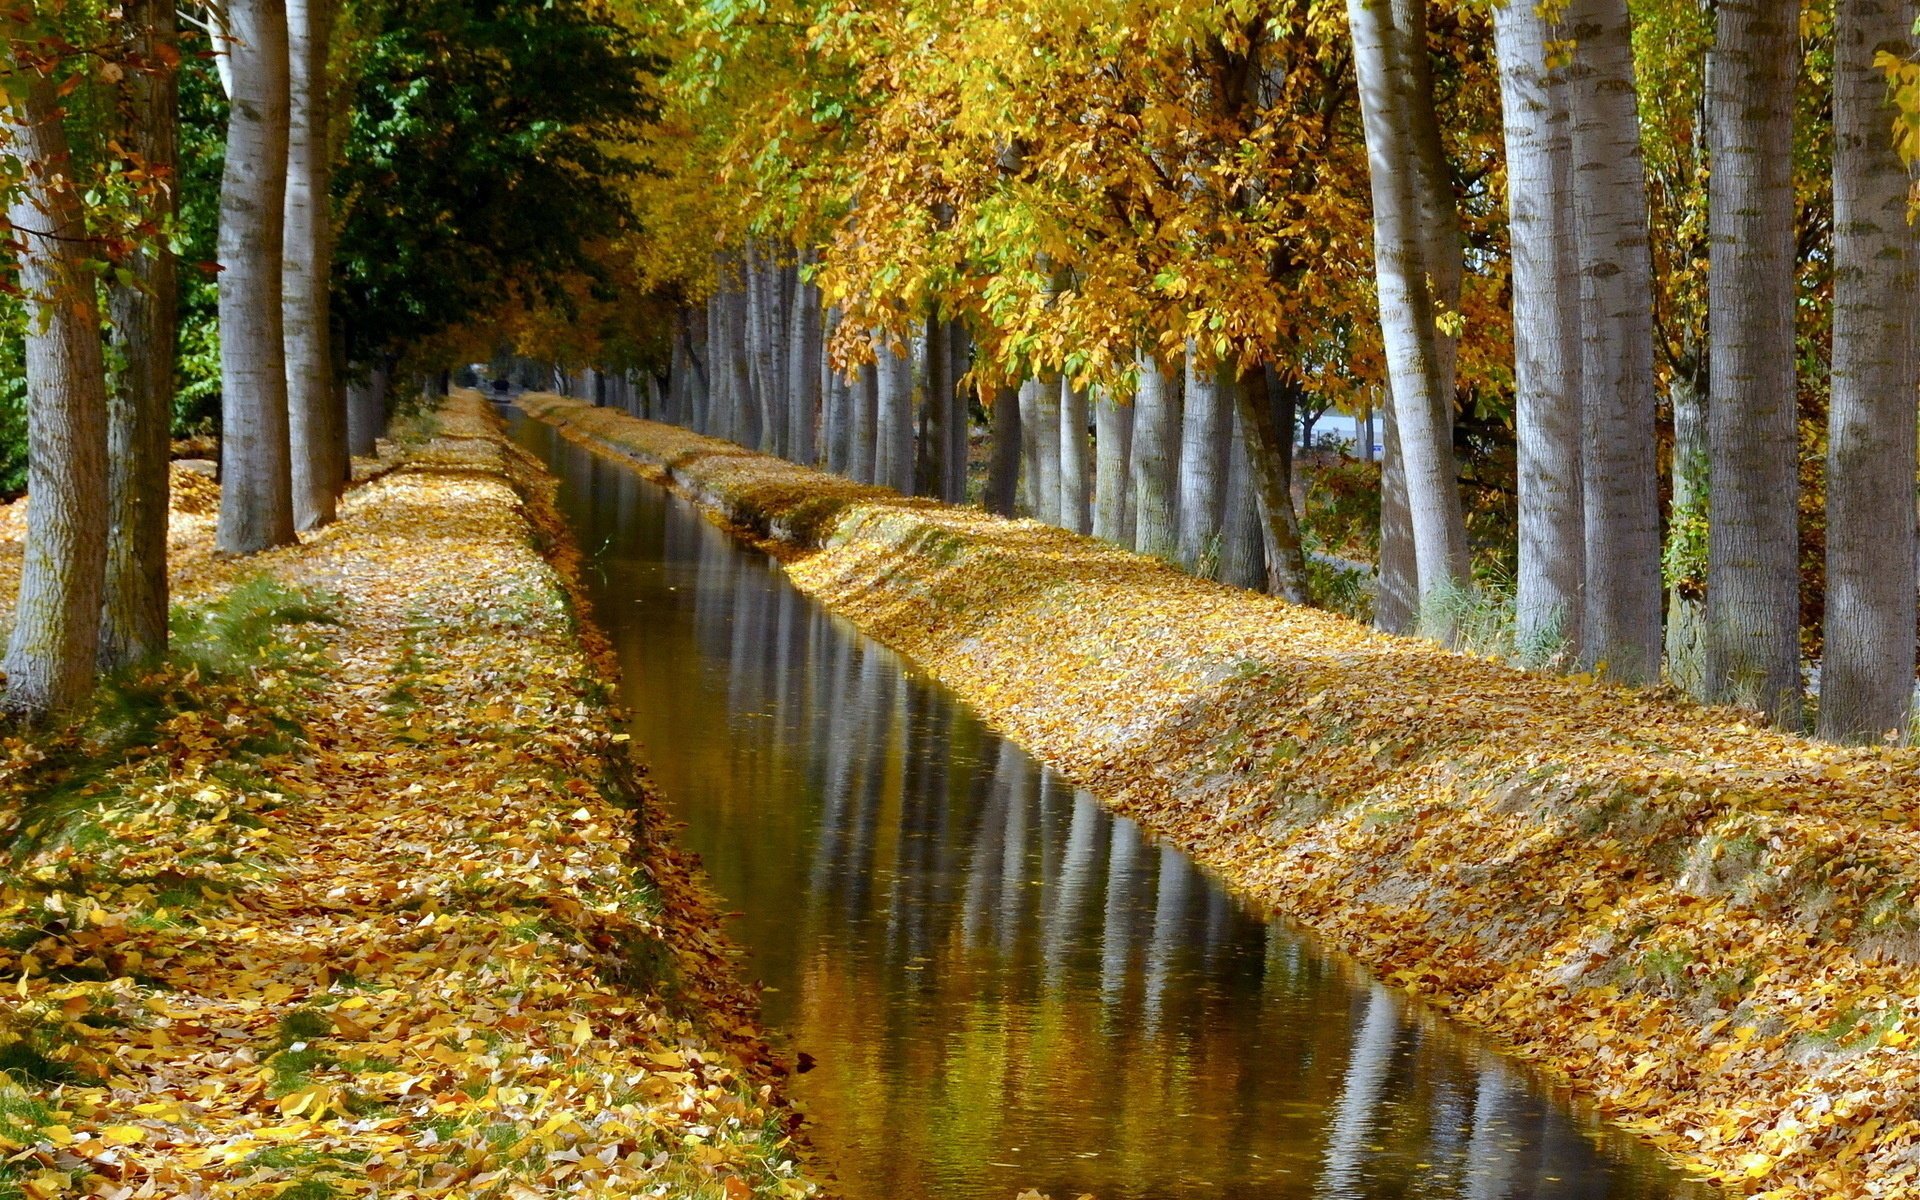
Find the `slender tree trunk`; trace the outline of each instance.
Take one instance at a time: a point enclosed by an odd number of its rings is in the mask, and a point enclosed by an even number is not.
[[[1573,189],[1576,250],[1581,281],[1582,501],[1586,536],[1584,604],[1581,626],[1581,665],[1627,682],[1649,682],[1658,676],[1660,645],[1660,543],[1656,485],[1650,255],[1645,177],[1640,145],[1630,18],[1625,0],[1571,0],[1566,15],[1567,35],[1576,45],[1568,72],[1568,104],[1572,115]]]
[[[222,368],[221,499],[216,544],[223,554],[248,554],[295,540],[290,457],[288,403],[282,305],[283,234],[290,109],[288,34],[284,5],[266,0],[228,0],[226,52],[233,79],[219,225],[219,316]]]
[[[762,445],[762,405],[754,377],[758,363],[753,336],[753,318],[750,277],[731,295],[728,355],[731,365],[727,437],[743,447],[757,448]]]
[[[1296,384],[1269,366],[1259,372],[1243,376],[1237,383],[1235,397],[1239,436],[1244,440],[1250,483],[1258,503],[1257,512],[1261,525],[1266,590],[1297,604],[1308,602],[1304,548],[1292,496],[1292,431]]]
[[[695,429],[702,434],[718,435],[721,414],[729,404],[733,369],[729,354],[729,329],[728,304],[724,288],[724,266],[716,265],[716,291],[707,300],[708,355],[710,387],[706,403],[699,408]]]
[[[1221,537],[1220,580],[1235,587],[1258,589],[1264,587],[1266,574],[1261,507],[1248,448],[1248,432],[1244,427],[1240,407],[1237,403],[1230,416],[1232,429],[1229,453],[1226,509]],[[1236,382],[1236,394],[1247,389]]]
[[[108,398],[108,540],[98,663],[107,672],[157,657],[166,647],[169,592],[167,550],[170,437],[176,346],[178,289],[175,256],[164,240],[156,238],[134,254],[127,265],[132,278],[108,288],[110,317],[122,361]],[[131,0],[123,9],[127,50],[154,69],[128,73],[120,97],[126,119],[120,136],[123,149],[158,181],[156,190],[142,198],[143,215],[157,229],[170,228],[177,208],[177,76],[166,63],[176,51],[176,15],[171,0]]]
[[[1708,570],[1708,676],[1715,698],[1761,707],[1781,727],[1797,727],[1801,718],[1798,623],[1797,424],[1794,352],[1795,248],[1790,146],[1794,81],[1798,52],[1798,7],[1775,0],[1720,0],[1710,78],[1712,176],[1709,188],[1711,353],[1709,423],[1712,493]]]
[[[1464,238],[1437,112],[1428,39],[1427,0],[1391,0],[1394,26],[1404,40],[1408,82],[1407,131],[1414,157],[1414,195],[1420,236],[1436,314],[1459,312],[1464,275]],[[1434,340],[1437,374],[1450,446],[1456,378],[1458,339],[1436,325]]]
[[[877,362],[860,365],[851,386],[851,408],[849,472],[851,477],[862,482],[875,482],[879,395]],[[881,347],[875,346],[876,356],[884,352]]]
[[[100,499],[107,494],[107,392],[95,282],[86,262],[86,227],[78,180],[52,79],[9,59],[13,82],[5,152],[18,163],[20,181],[9,202],[8,216],[16,231],[18,283],[30,306],[25,348],[30,505],[15,622],[6,654],[6,709],[34,721],[84,700],[94,681],[106,573],[108,514]],[[18,30],[8,21],[0,23],[0,39],[9,43]]]
[[[1547,64],[1552,33],[1536,5],[1518,3],[1495,6],[1494,23],[1499,59],[1507,157],[1517,406],[1519,563],[1516,604],[1516,635],[1524,656],[1544,661],[1566,651],[1577,658],[1585,581],[1585,533],[1582,497],[1579,289],[1572,218],[1571,125],[1564,80]]]
[[[819,460],[815,433],[823,396],[821,364],[824,333],[821,296],[818,286],[797,277],[789,341],[788,429],[787,440],[791,459],[803,465],[812,466]],[[803,255],[803,264],[812,262],[811,252]]]
[[[746,346],[750,364],[750,388],[753,398],[755,439],[748,444],[765,452],[785,455],[785,411],[779,384],[786,364],[778,353],[774,331],[779,323],[776,310],[779,290],[777,269],[755,242],[749,240],[747,250],[746,295]]]
[[[1186,380],[1179,463],[1179,488],[1178,551],[1180,564],[1189,571],[1211,577],[1216,573],[1225,514],[1228,457],[1232,434],[1233,403],[1228,390],[1234,386],[1231,368],[1203,366],[1191,344],[1186,352]]]
[[[1070,379],[1062,377],[1061,386],[1061,430],[1060,453],[1061,491],[1061,526],[1077,533],[1086,534],[1091,530],[1090,496],[1089,395],[1085,389],[1075,387]]]
[[[332,220],[329,192],[331,144],[328,69],[337,0],[291,0],[285,5],[288,21],[291,102],[285,203],[283,309],[290,437],[291,480],[296,528],[313,529],[333,520],[346,475],[343,450],[345,414],[340,411],[332,372],[330,303]]]
[[[876,337],[876,375],[878,391],[878,410],[876,424],[875,481],[904,495],[913,494],[915,454],[913,386],[914,364],[910,355],[911,343],[900,344],[889,335],[880,332]]]
[[[1120,403],[1107,388],[1101,387],[1094,392],[1096,479],[1092,532],[1094,536],[1124,546],[1133,546],[1134,532],[1128,521],[1130,507],[1127,502],[1131,487],[1132,447],[1135,406]]]
[[[1135,550],[1168,561],[1177,561],[1179,547],[1178,502],[1179,444],[1184,421],[1176,380],[1154,355],[1141,355],[1138,364],[1139,384],[1134,401],[1133,448],[1133,484],[1135,517]]]
[[[1397,29],[1387,0],[1348,0],[1372,191],[1378,296],[1421,601],[1468,584],[1468,551],[1451,441],[1451,399],[1440,340],[1432,278],[1439,265],[1430,261],[1430,230],[1423,219],[1415,127],[1422,118],[1412,55],[1425,47],[1410,47],[1404,31]],[[1450,640],[1452,629],[1434,628],[1434,636]]]
[[[1035,481],[1036,517],[1045,523],[1057,526],[1061,524],[1061,379],[1048,373],[1036,380],[1034,396]]]
[[[968,490],[970,447],[969,431],[971,419],[969,399],[972,393],[972,386],[964,382],[971,369],[972,340],[965,322],[954,320],[947,323],[948,361],[954,382],[954,419],[948,430],[950,441],[947,459],[949,474],[944,498],[952,503],[966,503]]]
[[[1382,407],[1383,443],[1379,556],[1374,607],[1376,627],[1388,633],[1404,634],[1414,630],[1418,608],[1417,566],[1411,516],[1401,458],[1395,406],[1390,398]]]
[[[1893,117],[1884,76],[1874,62],[1878,52],[1909,60],[1916,5],[1910,0],[1840,0],[1836,14],[1833,178],[1835,279],[1827,499],[1827,586],[1819,719],[1820,736],[1836,741],[1874,741],[1892,732],[1907,738],[1914,690],[1916,612],[1915,529],[1916,394],[1920,365],[1915,342],[1916,276],[1920,246],[1907,216],[1908,174],[1892,144]]]
[[[995,389],[988,413],[991,436],[991,455],[984,501],[987,512],[1006,517],[1014,517],[1020,473],[1022,440],[1022,414],[1018,387],[1003,385]]]
[[[924,435],[920,441],[919,481],[922,493],[946,500],[952,499],[947,493],[951,477],[952,426],[955,419],[955,373],[950,359],[951,341],[947,334],[946,323],[937,314],[928,318],[925,331],[927,380]]]
[[[1671,508],[1676,536],[1686,537],[1693,522],[1706,521],[1709,504],[1709,459],[1704,364],[1694,371],[1677,370],[1669,389],[1674,423]],[[1704,589],[1692,580],[1670,580],[1665,638],[1668,677],[1673,685],[1695,698],[1707,699]]]
[[[1031,378],[1022,381],[1017,392],[1021,419],[1017,427],[1021,439],[1020,450],[1021,467],[1018,476],[1018,499],[1020,507],[1027,516],[1039,517],[1039,429],[1038,398],[1039,380]]]
[[[354,456],[371,456],[377,452],[377,440],[383,431],[386,421],[385,404],[386,368],[382,365],[364,366],[350,377],[347,406],[349,453]]]

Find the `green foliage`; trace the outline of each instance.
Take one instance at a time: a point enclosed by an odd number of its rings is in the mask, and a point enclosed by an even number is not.
[[[341,226],[336,259],[336,301],[354,362],[397,353],[475,314],[496,309],[504,291],[527,301],[565,302],[568,275],[602,276],[594,248],[632,229],[631,206],[624,186],[644,165],[612,148],[654,115],[653,60],[629,31],[583,0],[553,0],[539,5],[496,0],[370,0],[357,13],[363,36],[342,161],[334,184]]]

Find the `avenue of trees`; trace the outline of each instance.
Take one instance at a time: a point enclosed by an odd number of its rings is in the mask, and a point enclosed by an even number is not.
[[[822,6],[776,2],[700,4],[650,31],[672,64],[651,177],[638,189],[647,294],[679,301],[652,356],[597,397],[854,477],[1090,532],[1233,583],[1313,600],[1291,436],[1300,406],[1381,412],[1384,437],[1373,617],[1381,627],[1459,641],[1487,605],[1504,605],[1507,652],[1525,664],[1683,689],[1803,725],[1803,661],[1818,660],[1817,731],[1840,741],[1906,736],[1915,677],[1915,227],[1909,216],[1914,4],[1859,0],[1798,5],[1606,0],[1484,6],[1412,0],[1217,0],[1209,2],[883,0]],[[984,475],[968,490],[969,431],[985,426]]]
[[[603,148],[633,142],[653,108],[653,58],[598,6],[572,0],[530,4],[491,0],[232,0],[206,5],[71,2],[17,8],[3,17],[7,220],[12,252],[1,311],[0,366],[8,373],[0,441],[10,485],[30,492],[20,603],[5,662],[7,709],[34,720],[84,699],[99,676],[147,662],[166,648],[168,473],[173,434],[218,433],[222,492],[216,547],[229,555],[263,551],[332,521],[355,455],[369,453],[386,417],[388,380],[443,370],[437,335],[503,307],[563,300],[584,273],[599,280],[597,247],[632,221],[624,184],[640,165]]]
[[[220,549],[251,554],[325,523],[396,394],[479,358],[542,363],[536,380],[889,487],[1046,520],[1296,601],[1324,602],[1325,549],[1295,447],[1301,414],[1338,408],[1380,424],[1370,614],[1379,626],[1469,646],[1495,609],[1516,662],[1637,684],[1662,681],[1848,742],[1906,735],[1915,679],[1915,227],[1909,211],[1920,79],[1909,0],[1714,5],[1658,0],[1482,5],[1439,0],[835,0],[553,0],[239,0],[188,6],[72,0],[5,20],[10,280],[0,358],[20,428],[0,435],[32,494],[25,579],[7,663],[9,707],[32,715],[72,703],[106,670],[151,656],[165,640],[165,486],[169,434],[212,429],[221,441]],[[1805,663],[1819,662],[1811,716]]]

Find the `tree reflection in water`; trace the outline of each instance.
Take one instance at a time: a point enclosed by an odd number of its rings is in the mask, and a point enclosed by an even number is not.
[[[591,576],[598,614],[619,647],[635,737],[719,892],[742,914],[730,931],[748,950],[747,970],[768,983],[767,1021],[819,1067],[789,1084],[811,1114],[818,1157],[849,1197],[1010,1197],[1025,1187],[1067,1197],[1304,1197],[1617,1198],[1691,1195],[1653,1160],[1582,1120],[1459,1031],[1370,982],[1289,927],[1246,911],[1173,848],[1156,844],[979,724],[965,708],[788,586],[776,567],[625,469],[523,422],[517,435],[563,478],[561,502],[586,548],[603,547]]]

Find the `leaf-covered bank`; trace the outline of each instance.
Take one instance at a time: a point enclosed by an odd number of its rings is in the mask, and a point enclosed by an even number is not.
[[[664,842],[652,798],[628,761],[591,631],[576,628],[563,548],[533,468],[508,449],[481,400],[465,393],[442,414],[439,436],[400,467],[349,494],[342,520],[297,546],[237,561],[190,556],[170,660],[108,690],[89,723],[56,741],[7,739],[0,765],[0,1196],[413,1196],[686,1195],[718,1199],[805,1194],[751,1005],[688,864]]]
[[[1840,749],[1744,725],[1737,714],[1567,679],[1537,676],[1207,581],[1057,529],[909,499],[574,401],[528,396],[525,409],[676,484],[754,536],[789,540],[795,582],[937,675],[984,714],[1082,784],[1186,847],[1251,895],[1304,920],[1398,985],[1489,1031],[1691,1166],[1746,1190],[1777,1196],[1920,1196],[1920,890],[1920,753]]]

